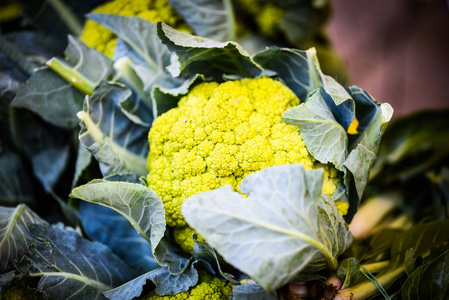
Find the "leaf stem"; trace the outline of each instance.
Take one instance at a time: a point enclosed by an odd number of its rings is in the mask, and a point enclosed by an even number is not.
[[[358,300],[366,299],[378,293],[378,289],[374,283],[370,281],[365,281],[354,286],[340,290],[337,294],[332,300]],[[397,280],[405,271],[404,265],[400,266],[400,267],[382,275],[377,278],[378,282],[385,288],[387,288]]]
[[[362,266],[369,272],[372,273],[377,273],[379,272],[390,264],[390,263],[389,259],[388,261],[384,261],[368,264]]]
[[[39,66],[34,63],[30,61],[22,51],[12,43],[5,38],[0,35],[0,52],[2,52],[15,64],[23,71],[29,75],[33,75],[34,70]]]
[[[60,18],[67,26],[72,33],[78,36],[82,35],[83,27],[82,23],[80,21],[76,16],[64,2],[59,0],[48,0],[48,1],[55,11],[59,14]]]
[[[227,17],[228,15],[227,22],[228,23],[227,30],[227,35],[229,40],[234,41],[235,39],[235,24],[234,11],[232,6],[232,2],[229,0],[222,0],[224,1],[224,5],[226,12]]]
[[[87,78],[69,66],[58,58],[52,58],[46,63],[48,67],[74,86],[83,93],[91,96],[95,88],[95,84]]]

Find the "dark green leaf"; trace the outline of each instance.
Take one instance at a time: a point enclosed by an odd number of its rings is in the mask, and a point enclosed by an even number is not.
[[[32,164],[32,171],[47,192],[53,190],[66,169],[69,163],[72,144],[74,137],[71,132],[54,126],[47,123],[31,112],[24,110],[16,110],[13,119],[13,125],[15,136],[15,141],[18,147],[28,158]]]
[[[320,75],[318,71],[319,65],[314,48],[306,51],[286,48],[271,47],[253,56],[254,61],[261,65],[264,69],[268,69],[276,72],[290,89],[297,95],[299,99],[303,102],[307,99],[309,94],[315,90],[321,88],[321,82]]]
[[[242,75],[248,77],[257,77],[262,73],[262,69],[249,56],[249,54],[234,42],[229,42],[221,43],[216,41],[198,37],[177,31],[165,24],[160,22],[157,26],[158,35],[164,45],[166,45],[169,51],[176,53],[176,57],[169,68],[170,73],[175,77],[183,74],[189,77],[198,74],[202,74],[207,78],[211,78],[219,82],[223,81],[223,75],[229,74],[238,75]]]
[[[72,188],[76,187],[78,184],[78,182],[81,177],[83,173],[88,167],[90,164],[92,160],[92,156],[88,150],[80,143],[78,147],[77,160],[76,158],[75,173],[72,182]]]
[[[294,279],[302,272],[310,273],[328,267],[336,270],[337,264],[336,258],[352,243],[352,237],[345,222],[328,196],[321,197],[323,178],[323,170],[305,171],[303,166],[298,164],[266,168],[250,175],[243,180],[238,190],[249,196],[245,198],[240,194],[233,191],[231,186],[225,186],[215,190],[195,195],[186,200],[183,204],[182,212],[188,223],[227,261],[252,277],[267,290],[273,290]]]
[[[54,58],[47,62],[47,65],[60,76],[68,82],[72,83],[76,88],[85,94],[91,95],[96,86],[97,86],[111,74],[112,70],[112,62],[106,56],[92,48],[87,47],[83,42],[69,35],[69,43],[67,48],[65,51],[66,59],[62,60],[58,58]]]
[[[83,201],[80,203],[79,214],[84,230],[89,237],[94,240],[106,245],[119,257],[129,265],[133,266],[137,269],[147,272],[154,269],[159,266],[152,254],[151,244],[137,233],[129,221],[119,213],[109,208]]]
[[[79,113],[78,115],[82,121],[81,130],[79,138],[82,143],[96,158],[100,163],[101,170],[104,176],[120,173],[126,173],[131,172],[141,176],[147,174],[146,165],[146,158],[148,150],[148,139],[147,141],[148,128],[137,124],[133,122],[121,111],[120,104],[131,96],[131,91],[124,86],[116,83],[109,82],[102,84],[97,88],[92,96],[86,100],[84,111]]]
[[[24,87],[19,90],[12,104],[13,107],[19,107],[26,108],[36,113],[46,121],[57,126],[71,129],[78,125],[79,121],[75,115],[82,109],[84,96],[81,92],[77,90],[68,82],[63,79],[47,68],[43,68],[35,72],[28,80]]]
[[[402,288],[401,295],[403,300],[414,299],[446,299],[449,295],[449,251],[448,250],[430,263],[418,267],[407,279]]]
[[[33,202],[33,191],[30,176],[25,168],[19,155],[13,152],[3,150],[0,154],[0,204],[4,205],[13,206],[22,203],[29,203]]]
[[[417,113],[404,117],[393,122],[384,137],[379,152],[379,159],[373,169],[375,178],[385,182],[391,182],[396,179],[406,180],[429,169],[440,161],[440,159],[449,153],[449,141],[447,129],[449,125],[449,110],[443,110],[441,111],[429,111]]]
[[[189,269],[181,274],[173,275],[169,272],[167,268],[162,268],[156,269],[132,280],[121,286],[104,293],[107,298],[112,299],[132,299],[141,295],[144,286],[149,279],[156,287],[155,290],[157,294],[161,296],[166,295],[174,295],[186,291],[191,287],[197,284],[198,280],[198,273],[193,264],[192,263]]]
[[[345,288],[350,287],[356,283],[360,275],[360,263],[354,258],[349,258],[342,261],[341,261],[338,267],[337,271],[337,275],[343,282],[342,288]]]
[[[191,1],[175,0],[170,0],[171,5],[183,18],[186,22],[194,31],[195,35],[220,41],[234,40],[234,35],[235,27],[233,15],[232,2],[228,0],[195,0]]]
[[[124,263],[105,246],[99,243],[84,240],[77,232],[57,226],[39,225],[31,225],[30,229],[35,238],[35,242],[24,255],[22,260],[18,265],[18,270],[23,274],[41,277],[38,286],[38,290],[55,299],[95,299],[102,298],[101,292],[117,287],[138,275]]]
[[[391,247],[391,260],[390,269],[396,268],[405,263],[406,252],[411,249],[415,252],[417,256],[424,256],[430,254],[431,247],[432,248],[447,242],[449,238],[449,220],[439,220],[428,223],[416,225],[404,233],[396,237]]]
[[[29,227],[33,224],[45,224],[47,223],[43,220],[25,205],[21,204],[14,208],[0,207],[0,274],[2,274],[13,270],[13,261],[19,259],[24,251],[26,251],[29,246],[33,241],[34,236],[30,232]]]
[[[239,283],[235,280],[235,276],[229,273],[224,272],[221,266],[217,255],[215,251],[209,244],[195,240],[193,251],[193,258],[195,261],[199,260],[204,261],[210,265],[211,267],[217,274],[216,276],[221,276],[225,279],[229,281],[235,283]]]

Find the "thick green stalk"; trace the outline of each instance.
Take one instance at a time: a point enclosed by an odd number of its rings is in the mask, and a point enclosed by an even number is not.
[[[332,300],[361,300],[366,299],[375,295],[379,292],[378,288],[376,286],[373,282],[369,281],[365,281],[354,286],[340,290],[337,294]],[[404,265],[400,267],[382,275],[377,278],[378,282],[386,289],[405,273]]]
[[[83,93],[91,96],[95,88],[95,84],[93,82],[59,59],[57,58],[52,58],[46,63],[48,67],[74,86]]]

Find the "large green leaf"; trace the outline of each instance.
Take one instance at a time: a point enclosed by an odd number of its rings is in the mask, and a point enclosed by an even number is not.
[[[186,221],[220,253],[226,261],[248,274],[267,290],[273,290],[294,279],[302,272],[310,273],[325,268],[336,269],[338,256],[352,243],[352,236],[345,222],[328,196],[321,196],[323,177],[323,170],[305,171],[303,165],[296,164],[267,168],[250,175],[243,180],[239,188],[247,197],[233,191],[231,186],[225,186],[215,190],[195,195],[186,200],[183,205],[182,211]]]
[[[56,127],[44,121],[35,114],[29,111],[22,109],[16,109],[11,123],[15,137],[15,142],[20,151],[26,155],[32,165],[32,170],[35,176],[40,182],[46,191],[50,191],[54,190],[69,164],[71,149],[77,137],[70,131]]]
[[[67,59],[63,60],[56,58],[52,59],[46,63],[52,71],[46,68],[38,69],[29,79],[24,87],[19,90],[12,104],[13,107],[19,107],[26,108],[36,113],[46,121],[54,125],[65,128],[73,128],[79,124],[75,114],[82,109],[84,94],[91,94],[96,86],[109,75],[112,70],[112,62],[103,55],[95,50],[88,47],[75,38],[69,36],[69,44],[65,52]]]
[[[247,52],[234,42],[225,42],[223,43],[208,39],[195,36],[180,32],[161,22],[157,25],[158,35],[164,45],[166,45],[169,51],[174,52],[176,56],[169,68],[170,73],[175,77],[181,74],[188,76],[193,76],[200,74],[219,82],[223,81],[223,75],[239,75],[247,77],[256,77],[262,74],[262,69],[252,60]]]
[[[112,253],[110,249],[102,244],[85,240],[76,231],[58,226],[38,225],[30,225],[30,230],[35,238],[34,242],[29,248],[18,265],[18,269],[22,274],[40,278],[38,285],[38,290],[45,293],[48,297],[56,299],[103,299],[102,292],[112,289],[137,276],[136,272]]]
[[[70,36],[68,37],[69,43],[65,53],[66,59],[53,58],[47,62],[47,65],[60,76],[72,84],[83,93],[88,95],[92,94],[93,90],[97,86],[111,74],[112,70],[112,61],[102,54],[94,49],[87,46],[75,37]]]
[[[65,128],[73,128],[78,125],[79,121],[76,117],[76,113],[81,110],[83,105],[84,95],[73,87],[70,83],[66,81],[47,68],[44,68],[37,71],[29,78],[24,87],[19,90],[11,105],[14,107],[21,107],[26,108],[34,112],[40,116],[46,121],[54,125]]]
[[[321,82],[320,75],[318,71],[319,65],[318,60],[316,56],[316,52],[313,48],[306,51],[296,49],[272,47],[258,53],[253,57],[254,61],[261,65],[264,69],[268,69],[276,72],[290,89],[292,89],[302,102],[306,100],[309,94],[315,90],[321,87]]]
[[[131,96],[131,91],[121,84],[109,82],[105,82],[98,87],[90,98],[86,98],[86,102],[83,111],[78,114],[82,122],[79,138],[82,143],[96,158],[101,163],[100,167],[104,176],[120,173],[127,173],[131,172],[136,174],[142,176],[147,174],[146,165],[146,158],[148,150],[148,142],[147,140],[148,128],[135,123],[131,120],[121,111],[120,104]]]
[[[14,208],[0,207],[0,274],[2,274],[13,270],[13,261],[19,259],[24,251],[26,251],[29,246],[33,241],[34,238],[29,229],[30,224],[45,224],[47,223],[32,211],[24,204],[21,204]]]
[[[235,27],[233,14],[232,1],[230,0],[195,0],[191,1],[175,0],[170,0],[171,5],[183,18],[194,31],[195,35],[219,41],[234,40],[234,35]]]
[[[449,220],[439,220],[428,223],[416,225],[404,233],[396,237],[391,246],[391,263],[388,270],[396,268],[404,264],[407,251],[414,251],[417,256],[425,256],[430,254],[430,250],[434,247],[436,247],[445,243],[449,240]]]
[[[142,185],[124,182],[113,182],[100,180],[96,180],[88,184],[75,188],[70,195],[71,197],[98,204],[108,207],[116,211],[125,217],[133,226],[137,232],[151,244],[153,255],[157,246],[164,235],[165,227],[165,215],[162,202],[155,192],[148,188]]]
[[[434,299],[447,299],[449,296],[449,251],[447,251],[431,262],[420,266],[408,277],[401,289],[401,296],[403,300]]]
[[[342,125],[336,120],[320,91],[316,89],[311,95],[306,102],[285,111],[282,118],[285,123],[297,126],[309,152],[318,160],[323,163],[332,162],[338,170],[344,171],[343,163],[344,163],[348,154],[348,137],[346,132]]]
[[[138,17],[126,17],[118,15],[92,13],[94,14],[88,14],[87,17],[112,31],[128,44],[154,71],[164,72],[164,66],[170,61],[170,54],[161,43],[156,34],[155,24]]]

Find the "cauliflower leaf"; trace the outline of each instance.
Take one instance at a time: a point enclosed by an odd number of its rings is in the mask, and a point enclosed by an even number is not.
[[[227,185],[215,190],[195,195],[184,201],[182,212],[187,222],[228,262],[249,275],[267,291],[272,291],[293,280],[303,273],[311,273],[325,268],[336,269],[338,264],[336,258],[349,247],[353,239],[346,223],[329,196],[322,194],[323,170],[306,171],[300,163],[267,168],[246,177],[240,185],[240,191],[249,196],[246,198]]]

